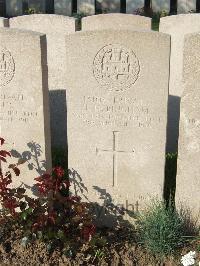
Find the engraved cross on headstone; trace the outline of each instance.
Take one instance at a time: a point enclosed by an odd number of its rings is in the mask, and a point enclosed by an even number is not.
[[[121,153],[128,153],[133,154],[134,152],[134,150],[130,151],[118,150],[116,146],[117,146],[118,141],[118,137],[119,131],[113,131],[113,148],[110,150],[96,148],[96,155],[97,155],[101,152],[108,152],[113,154],[113,185],[114,187],[117,183],[117,170],[118,158],[118,154]]]

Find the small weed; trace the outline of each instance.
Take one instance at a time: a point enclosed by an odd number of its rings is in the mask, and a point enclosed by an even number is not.
[[[104,250],[98,249],[96,251],[93,259],[92,262],[93,263],[96,261],[100,262],[101,261],[106,258],[106,256]]]

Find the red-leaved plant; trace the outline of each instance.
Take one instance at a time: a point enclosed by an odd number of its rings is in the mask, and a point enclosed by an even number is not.
[[[60,240],[63,244],[73,238],[73,242],[82,241],[89,241],[95,233],[95,226],[93,225],[91,217],[89,213],[89,207],[88,203],[82,203],[80,198],[75,196],[69,196],[69,188],[70,184],[68,180],[68,176],[66,171],[60,167],[53,168],[52,173],[46,173],[36,178],[35,179],[39,197],[35,198],[27,196],[25,188],[11,188],[12,180],[12,173],[19,177],[20,171],[17,166],[21,163],[8,165],[4,175],[3,170],[7,162],[7,157],[11,157],[10,153],[2,149],[1,149],[6,140],[0,137],[0,202],[3,208],[1,220],[6,222],[6,219],[11,218],[23,231],[27,237],[35,236],[45,241],[49,241]]]

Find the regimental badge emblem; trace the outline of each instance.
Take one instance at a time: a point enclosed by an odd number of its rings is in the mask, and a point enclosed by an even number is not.
[[[128,89],[131,85],[135,83],[138,78],[140,70],[139,60],[138,59],[133,51],[118,44],[111,44],[104,47],[99,51],[95,57],[93,64],[93,72],[96,79],[102,86],[105,86],[108,90],[115,91],[124,91]]]
[[[10,52],[5,48],[0,47],[0,86],[4,86],[10,82],[13,78],[15,73],[15,65],[14,60]]]

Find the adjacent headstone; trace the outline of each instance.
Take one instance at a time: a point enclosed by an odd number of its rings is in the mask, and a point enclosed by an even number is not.
[[[194,32],[198,32],[200,28],[200,14],[189,14],[185,15],[177,15],[161,18],[160,23],[159,31],[164,33],[171,34],[171,49],[170,68],[169,99],[169,111],[168,118],[169,116],[168,127],[168,137],[167,152],[176,152],[177,150],[178,135],[179,127],[180,102],[183,90],[182,82],[183,56],[183,48],[184,38],[185,34]]]
[[[67,60],[68,116],[68,133],[69,167],[70,177],[75,181],[71,187],[77,194],[101,205],[109,203],[126,208],[133,207],[134,211],[142,209],[149,198],[154,197],[162,198],[164,179],[165,151],[169,69],[170,38],[168,35],[150,31],[142,32],[105,30],[107,31],[90,31],[77,33],[68,36],[66,40],[67,50]],[[115,215],[111,218],[116,219]]]
[[[6,0],[6,15],[9,17],[19,16],[23,14],[23,4],[22,0]]]
[[[103,13],[120,13],[120,2],[122,1],[118,0],[111,0],[113,1],[107,0],[102,0],[101,3],[102,14]]]
[[[52,143],[52,147],[66,147],[67,140],[63,132],[67,131],[63,127],[67,125],[61,122],[66,120],[66,113],[65,111],[61,117],[60,107],[63,103],[64,99],[63,98],[62,103],[59,101],[61,92],[63,95],[63,90],[66,90],[65,78],[66,74],[65,55],[65,35],[75,32],[75,19],[69,17],[58,15],[36,14],[34,15],[28,15],[10,19],[10,27],[36,31],[46,34],[47,38],[47,47],[48,69],[50,97],[51,97],[50,103],[52,103],[51,110],[51,121]]]
[[[44,35],[27,31],[22,31],[4,28],[0,28],[0,107],[0,135],[6,139],[6,150],[10,150],[14,158],[11,163],[17,163],[19,159],[23,159],[27,162],[20,166],[21,174],[15,181],[15,185],[25,184],[26,188],[32,187],[35,178],[45,171],[51,169],[51,156],[50,133],[48,93],[48,78],[46,54],[46,39]]]
[[[151,30],[151,18],[149,18],[137,15],[125,14],[101,14],[99,15],[89,16],[82,19],[82,31],[93,30],[113,29],[136,30],[141,29],[147,30]]]
[[[33,9],[38,13],[45,13],[46,11],[46,5],[48,5],[48,1],[46,0],[28,0],[28,7]]]
[[[68,16],[72,15],[72,0],[55,0],[54,3],[54,8],[55,14],[65,15]]]
[[[155,12],[163,12],[161,11],[169,13],[170,9],[170,0],[152,0],[152,10]]]
[[[184,90],[181,101],[180,124],[179,146],[179,150],[176,185],[176,204],[178,208],[190,209],[189,210],[195,221],[198,216],[198,223],[200,223],[200,200],[199,202],[200,195],[200,166],[199,162],[200,158],[200,108],[199,110],[200,102],[200,93],[199,89],[200,85],[200,33],[196,34],[190,34],[186,36],[185,41],[183,71],[183,80]]]
[[[0,27],[9,27],[9,20],[6,18],[0,17]]]
[[[137,10],[143,8],[144,6],[144,0],[135,0],[137,1],[130,0],[126,0],[126,13],[134,14]]]
[[[182,14],[186,13],[195,12],[196,10],[196,4],[197,0],[193,0],[187,1],[189,0],[178,0],[177,3],[177,13],[179,14],[184,13]]]
[[[78,14],[87,15],[91,15],[95,14],[95,1],[93,0],[77,0],[77,12]]]

